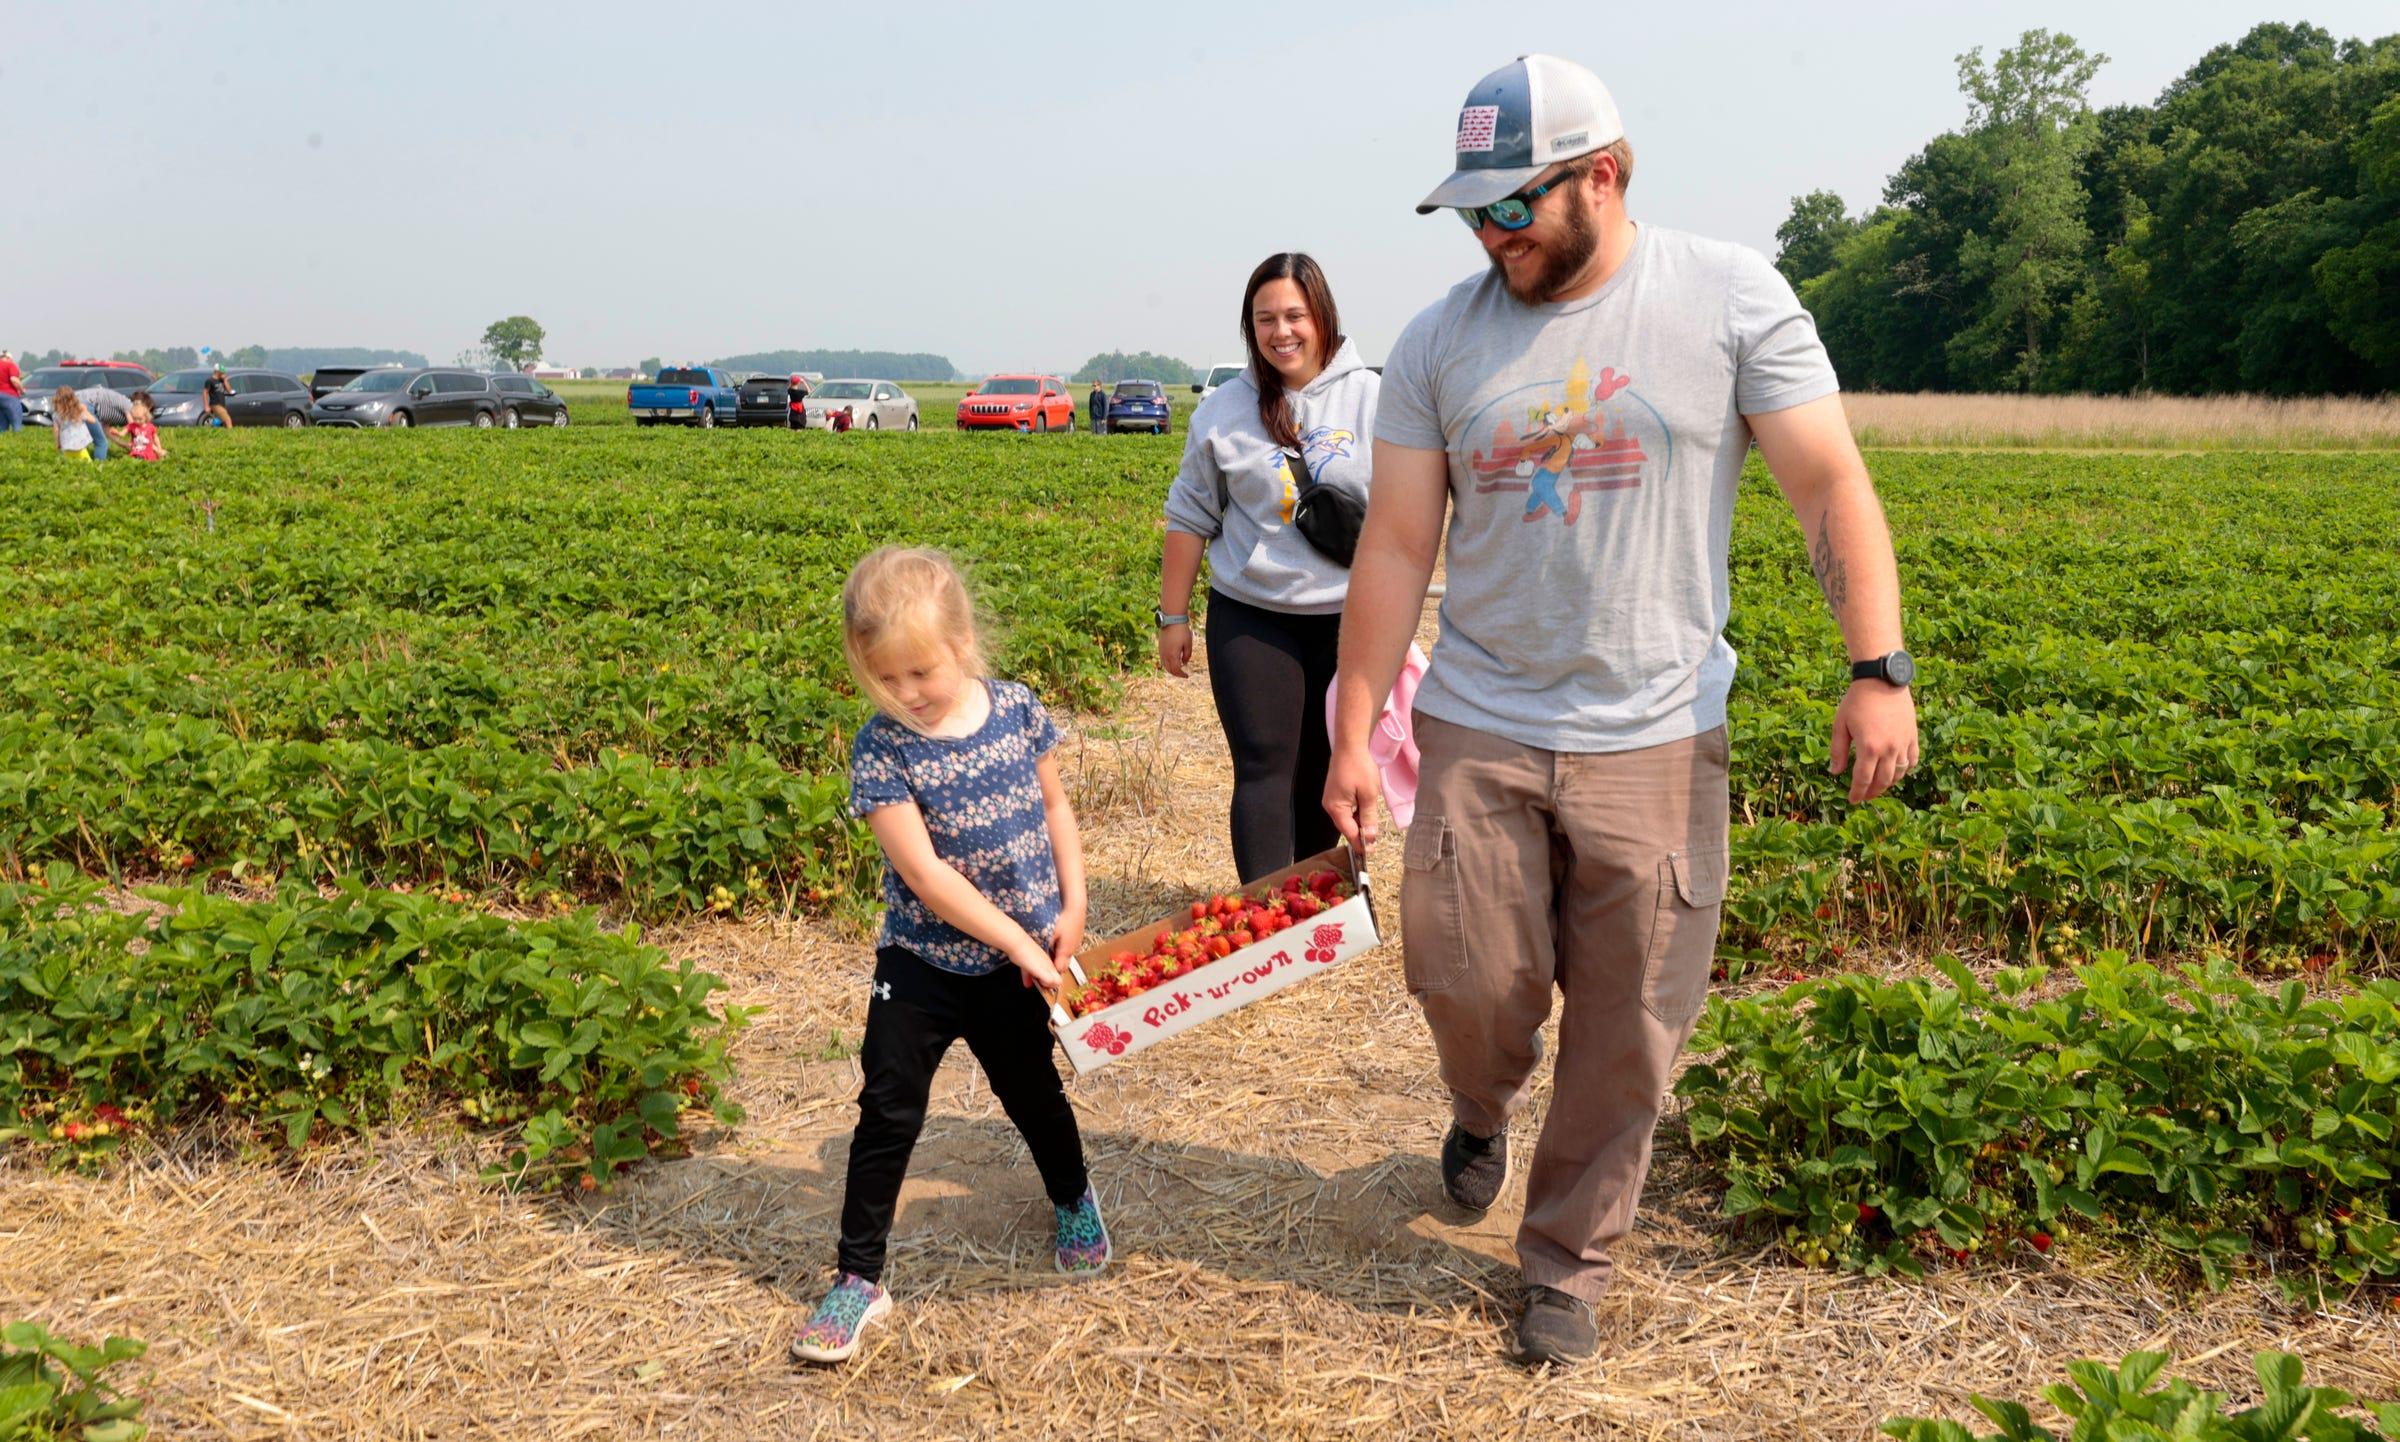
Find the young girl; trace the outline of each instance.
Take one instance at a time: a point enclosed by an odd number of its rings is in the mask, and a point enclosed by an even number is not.
[[[166,457],[159,439],[151,400],[147,390],[138,391],[130,398],[131,412],[127,427],[128,454],[135,460],[160,461]]]
[[[91,461],[92,428],[97,425],[71,387],[60,386],[53,397],[51,409],[57,448],[62,459],[85,462]]]
[[[1079,832],[1053,755],[1059,734],[1039,701],[1021,684],[986,678],[969,594],[952,563],[938,551],[886,547],[862,559],[843,592],[846,657],[859,684],[880,710],[853,740],[851,811],[866,818],[886,857],[882,888],[886,906],[859,1063],[865,1076],[849,1158],[835,1284],[792,1345],[800,1359],[837,1363],[856,1352],[864,1326],[888,1315],[891,1300],[880,1284],[888,1234],[910,1154],[923,1123],[933,1074],[951,1042],[964,1038],[1030,1150],[1055,1209],[1055,1264],[1072,1279],[1088,1278],[1107,1265],[1111,1245],[1086,1172],[1077,1125],[1054,1063],[1043,992],[1084,939],[1086,900]]]

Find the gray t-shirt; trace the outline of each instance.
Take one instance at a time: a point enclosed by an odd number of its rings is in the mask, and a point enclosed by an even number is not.
[[[121,427],[131,422],[131,402],[129,397],[111,388],[95,386],[76,391],[76,395],[97,420],[108,426]]]
[[[1451,500],[1440,636],[1415,704],[1428,715],[1548,750],[1604,753],[1660,745],[1708,731],[1722,723],[1737,658],[1722,636],[1729,613],[1728,553],[1733,506],[1751,435],[1743,416],[1785,409],[1837,392],[1839,386],[1810,316],[1766,258],[1747,248],[1644,225],[1625,263],[1594,296],[1549,306],[1520,304],[1490,272],[1460,284],[1408,325],[1387,361],[1376,422],[1378,440],[1448,453]]]

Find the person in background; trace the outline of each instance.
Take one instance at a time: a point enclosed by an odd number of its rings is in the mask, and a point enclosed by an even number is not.
[[[1097,435],[1105,433],[1107,410],[1107,395],[1100,380],[1094,379],[1088,400],[1090,433]]]
[[[204,418],[213,420],[227,429],[232,428],[233,422],[227,407],[232,392],[222,366],[214,368],[204,387]]]
[[[105,462],[109,457],[109,442],[112,431],[121,438],[132,419],[132,405],[129,397],[105,386],[93,386],[78,390],[75,394],[90,415],[93,433],[93,460]]]
[[[126,427],[127,451],[130,458],[141,461],[161,461],[166,454],[160,442],[150,395],[146,390],[138,390],[131,398],[131,416]]]
[[[71,387],[60,386],[52,399],[51,410],[55,442],[61,460],[87,462],[91,461],[92,433],[95,428],[90,422],[87,413]]]
[[[22,373],[11,351],[0,347],[0,433],[12,433],[22,429],[24,416],[22,378]]]
[[[788,428],[795,431],[806,429],[805,403],[810,393],[810,388],[805,375],[792,372],[787,383],[788,411]]]
[[[1181,468],[1166,497],[1157,641],[1160,664],[1171,676],[1186,677],[1193,650],[1190,605],[1204,554],[1210,571],[1205,640],[1211,690],[1235,772],[1229,822],[1236,873],[1245,884],[1335,845],[1337,830],[1320,805],[1330,752],[1325,711],[1350,576],[1343,562],[1318,550],[1294,521],[1301,474],[1365,497],[1380,381],[1342,330],[1333,294],[1318,262],[1303,253],[1279,253],[1258,264],[1243,290],[1238,321],[1250,362],[1239,377],[1218,388],[1193,412]]]

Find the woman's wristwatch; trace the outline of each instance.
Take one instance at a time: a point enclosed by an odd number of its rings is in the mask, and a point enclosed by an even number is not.
[[[1161,630],[1172,625],[1189,625],[1189,614],[1170,614],[1162,609],[1153,608],[1157,625]]]

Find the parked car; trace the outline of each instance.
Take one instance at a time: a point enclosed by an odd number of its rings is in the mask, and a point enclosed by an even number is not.
[[[374,366],[341,365],[321,366],[308,378],[312,398],[319,398],[341,389],[361,375],[377,370],[407,368],[394,364],[383,364]]]
[[[1150,380],[1125,380],[1117,383],[1108,399],[1103,425],[1106,432],[1140,430],[1155,434],[1170,434],[1172,425],[1170,406],[1162,383]]]
[[[491,384],[501,403],[501,426],[512,429],[529,424],[547,424],[554,427],[564,427],[570,423],[566,401],[532,376],[521,374],[502,374],[491,377]]]
[[[1240,375],[1246,368],[1246,362],[1233,362],[1214,364],[1203,382],[1194,384],[1191,390],[1204,399],[1216,389]]]
[[[71,360],[27,372],[22,378],[24,418],[28,424],[50,425],[50,398],[61,385],[80,390],[102,385],[130,396],[133,391],[146,387],[154,377],[147,368],[126,361]]]
[[[992,375],[958,402],[955,425],[960,429],[1007,429],[1037,432],[1073,429],[1077,407],[1064,381],[1057,376],[1026,373]]]
[[[766,426],[790,428],[790,374],[753,376],[739,387],[734,423],[739,426]]]
[[[806,425],[821,428],[830,424],[826,417],[834,410],[851,409],[853,427],[869,430],[890,429],[913,431],[919,428],[919,404],[896,383],[880,380],[858,379],[832,379],[814,388],[805,405]]]
[[[663,367],[653,382],[628,385],[627,404],[638,426],[668,423],[714,428],[720,419],[733,420],[739,409],[739,384],[728,371],[703,367]]]
[[[309,425],[313,401],[307,386],[294,374],[252,368],[226,368],[225,376],[232,393],[225,407],[235,426],[277,425],[296,429]],[[157,378],[145,387],[151,395],[156,423],[162,427],[193,426],[206,422],[205,385],[213,370],[199,366],[172,372]]]
[[[464,425],[489,429],[501,423],[503,406],[489,376],[457,368],[409,368],[372,370],[314,404],[310,415],[314,424],[361,427],[382,426],[394,427]]]

